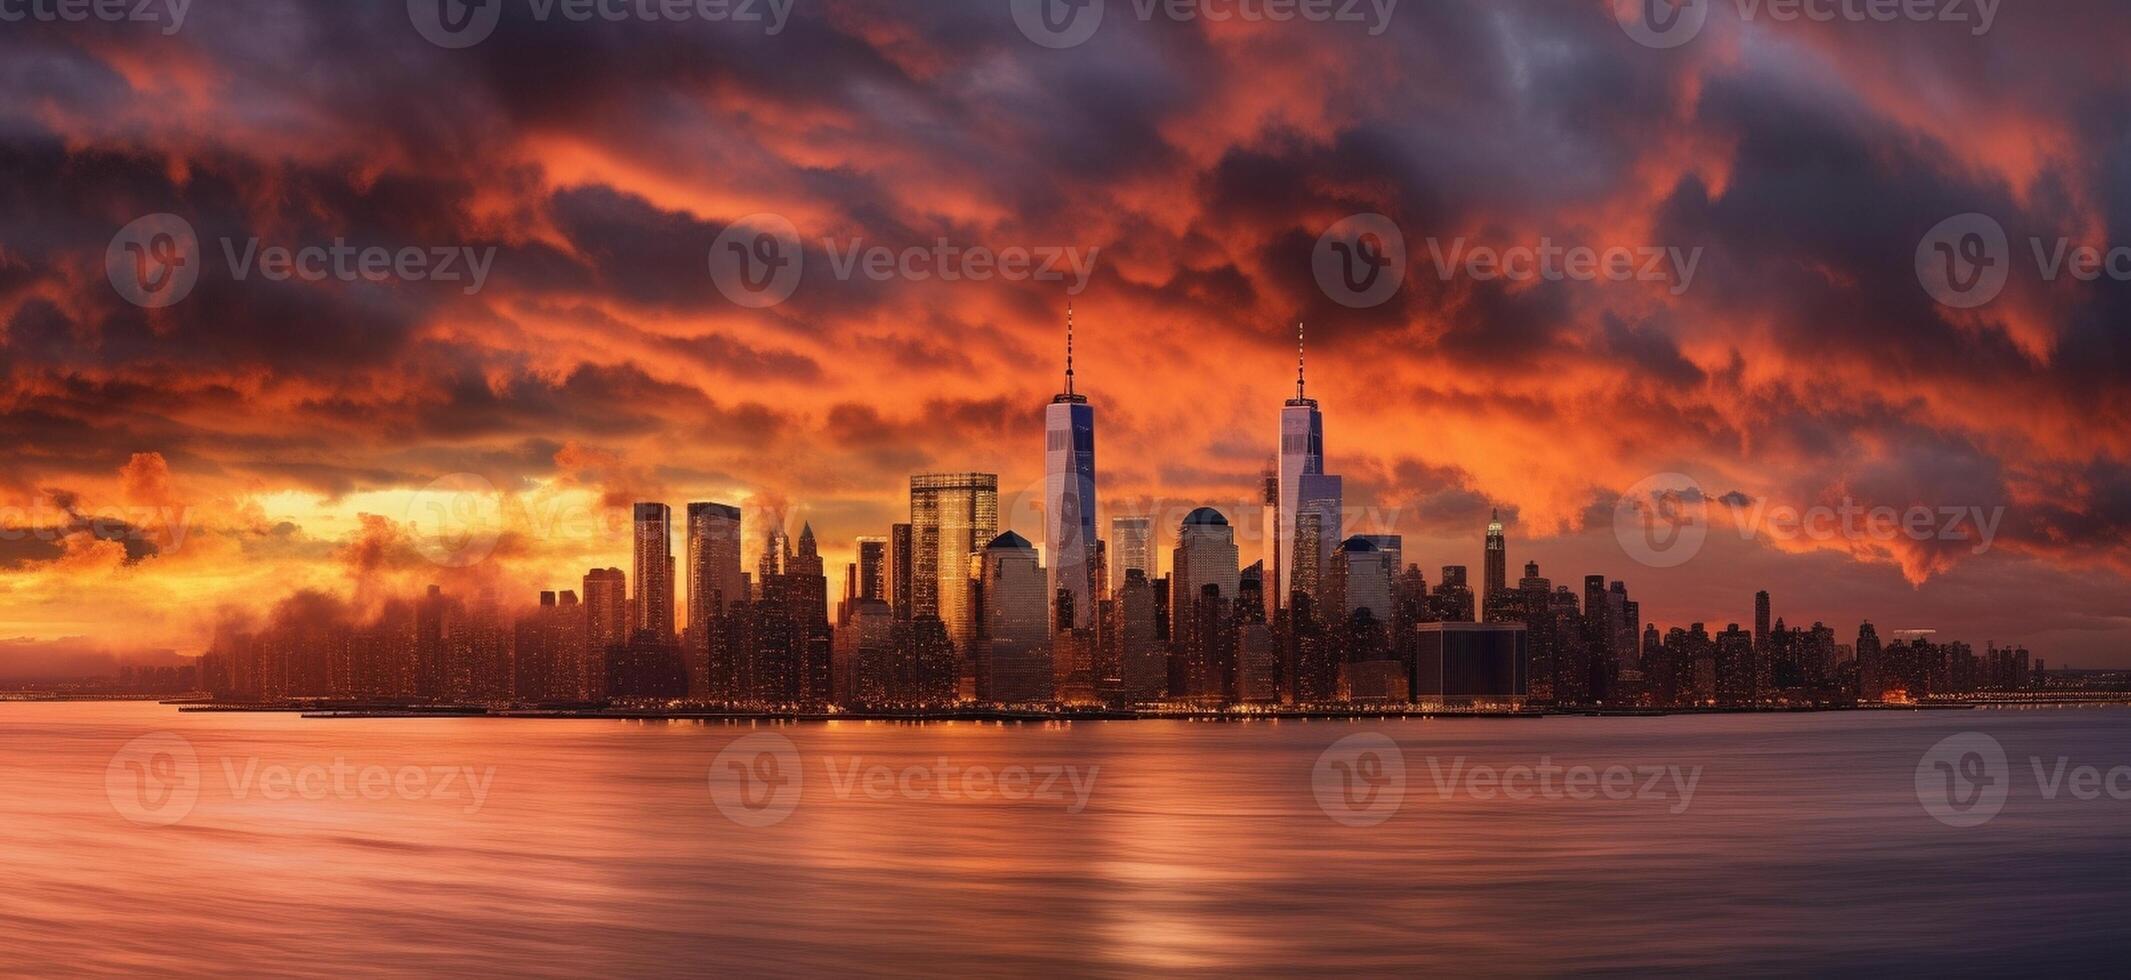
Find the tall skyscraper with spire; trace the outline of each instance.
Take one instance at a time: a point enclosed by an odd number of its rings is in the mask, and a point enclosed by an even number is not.
[[[1323,558],[1341,539],[1341,480],[1324,473],[1323,422],[1317,401],[1306,396],[1303,326],[1298,323],[1297,385],[1295,397],[1287,401],[1281,413],[1278,464],[1278,487],[1276,601],[1284,608],[1298,583],[1294,572],[1299,548],[1308,548],[1312,553],[1302,559],[1311,567],[1321,567]],[[1306,511],[1318,514],[1313,541],[1299,541],[1297,515]]]
[[[1481,600],[1483,609],[1487,608],[1487,598],[1506,591],[1506,545],[1503,526],[1497,509],[1492,512],[1486,533],[1483,589]]]
[[[1047,603],[1055,620],[1060,593],[1070,593],[1073,623],[1052,622],[1053,630],[1090,628],[1095,609],[1094,552],[1096,546],[1095,417],[1087,398],[1074,390],[1073,311],[1068,304],[1064,388],[1047,406],[1045,432],[1045,525],[1048,578]]]

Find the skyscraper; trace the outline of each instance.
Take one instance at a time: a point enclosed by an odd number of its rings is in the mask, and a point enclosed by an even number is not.
[[[1484,577],[1481,604],[1484,610],[1487,599],[1506,589],[1506,551],[1503,527],[1499,517],[1499,510],[1495,510],[1487,527],[1484,560]]]
[[[976,696],[982,700],[1009,703],[1051,700],[1053,678],[1046,594],[1048,579],[1030,542],[1010,530],[993,538],[982,551],[969,559],[978,585],[978,602],[981,607],[981,625],[975,647]]]
[[[1391,588],[1396,567],[1370,536],[1354,536],[1345,541],[1335,554],[1334,567],[1341,585],[1341,615],[1350,617],[1359,610],[1367,610],[1377,623],[1389,623],[1392,618]]]
[[[1770,637],[1771,596],[1766,590],[1756,592],[1753,643],[1756,652],[1767,650]]]
[[[911,527],[912,539],[911,602],[912,616],[937,616],[946,627],[950,639],[959,647],[968,643],[974,633],[970,596],[970,559],[998,534],[997,475],[977,473],[915,474],[911,479]]]
[[[1153,546],[1152,518],[1143,516],[1119,516],[1111,518],[1108,561],[1113,593],[1121,590],[1130,571],[1139,570],[1149,582],[1158,575],[1156,552]]]
[[[605,659],[609,650],[626,642],[629,637],[630,609],[627,594],[627,577],[620,568],[590,569],[583,578],[582,587],[586,618],[585,647],[576,671],[581,697],[596,698],[603,696],[605,680]]]
[[[1231,602],[1237,597],[1240,577],[1239,555],[1232,528],[1226,517],[1212,507],[1201,507],[1192,511],[1182,522],[1173,559],[1171,581],[1173,641],[1179,650],[1189,649],[1197,618],[1191,604],[1202,600],[1204,588],[1209,585],[1217,586],[1218,600]]]
[[[1046,409],[1045,480],[1044,501],[1049,594],[1054,612],[1059,607],[1055,600],[1062,591],[1071,595],[1072,623],[1053,623],[1056,630],[1089,628],[1093,621],[1095,606],[1094,564],[1096,503],[1095,474],[1095,414],[1086,397],[1074,392],[1073,342],[1073,314],[1068,306],[1064,391],[1054,397]]]
[[[1262,473],[1262,527],[1261,564],[1276,581],[1282,566],[1281,558],[1286,549],[1282,546],[1279,461],[1277,456],[1268,459]],[[1283,596],[1278,587],[1264,587],[1262,591],[1266,621],[1272,622],[1281,607]]]
[[[635,629],[662,641],[672,636],[674,629],[674,560],[671,551],[671,510],[666,504],[641,502],[634,505],[634,579],[637,591],[633,603]]]
[[[854,598],[864,600],[887,600],[888,538],[876,536],[862,536],[856,539],[857,559],[855,564],[856,582]]]
[[[1276,539],[1280,544],[1274,590],[1277,604],[1284,606],[1295,587],[1296,547],[1310,547],[1318,565],[1340,540],[1341,484],[1338,478],[1324,475],[1322,416],[1317,402],[1305,395],[1302,329],[1298,324],[1298,368],[1296,397],[1287,401],[1281,413],[1278,473],[1279,495]],[[1318,533],[1314,541],[1302,542],[1296,533],[1297,515],[1308,509],[1320,514]]]
[[[693,632],[698,632],[713,617],[722,613],[727,605],[746,599],[741,569],[741,513],[739,508],[720,503],[692,502],[686,505],[687,626]]]
[[[912,587],[913,529],[910,523],[897,523],[892,525],[887,554],[887,599],[895,619],[906,621],[911,617]]]

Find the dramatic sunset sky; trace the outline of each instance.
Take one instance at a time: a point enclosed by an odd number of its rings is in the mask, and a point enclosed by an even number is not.
[[[800,0],[774,36],[757,23],[539,22],[517,1],[485,42],[455,51],[424,40],[404,3],[194,1],[175,34],[148,23],[0,23],[0,676],[52,671],[114,653],[198,652],[218,618],[263,615],[294,589],[324,590],[359,608],[430,582],[519,602],[627,558],[630,500],[744,504],[752,556],[769,521],[815,526],[839,589],[853,540],[907,516],[907,476],[934,469],[997,472],[1010,524],[1040,544],[1041,409],[1059,387],[1066,302],[1077,310],[1079,386],[1098,408],[1098,485],[1107,512],[1154,512],[1166,526],[1202,502],[1255,529],[1256,484],[1293,385],[1295,322],[1309,323],[1310,392],[1326,411],[1328,467],[1434,583],[1443,564],[1478,566],[1490,508],[1508,523],[1512,580],[1527,560],[1574,587],[1590,572],[1626,579],[1647,623],[1749,622],[1756,588],[1791,622],[1938,628],[1946,638],[2025,643],[2052,664],[2131,666],[2131,283],[2041,280],[2027,239],[2131,245],[2131,13],[2113,1],[2004,4],[1992,26],[1751,21],[1719,2],[1699,38],[1671,50],[1638,45],[1606,0],[1398,3],[1388,24],[1146,21],[1120,0],[1085,44],[1055,50],[1025,38],[1005,3]],[[496,248],[485,289],[455,283],[235,281],[220,242]],[[1438,273],[1427,242],[1505,247],[1554,243],[1704,250],[1692,282],[1483,281]],[[928,247],[942,237],[959,246],[1096,249],[1090,281],[838,281],[824,243]],[[1737,532],[1742,513],[1847,500],[1862,506],[2004,508],[1993,543]],[[1687,473],[1720,505],[1702,553],[1676,568],[1645,568],[1615,541],[1615,501],[1646,476]],[[1967,312],[1937,304],[1917,280],[1918,241],[1964,212],[1992,214],[2014,237],[2012,281],[1998,301]],[[192,295],[165,310],[131,305],[105,275],[106,246],[135,218],[167,211],[197,228],[204,265]],[[1318,235],[1351,213],[1394,218],[1410,253],[1404,286],[1386,304],[1357,311],[1329,300],[1311,272]],[[706,261],[726,225],[760,211],[788,217],[806,243],[806,273],[788,301],[752,310],[722,296]],[[504,531],[476,557],[423,542],[440,500]]]

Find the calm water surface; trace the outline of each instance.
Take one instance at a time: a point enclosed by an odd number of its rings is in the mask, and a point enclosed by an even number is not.
[[[305,720],[286,714],[187,713],[142,703],[0,704],[0,972],[672,974],[1013,973],[1752,972],[2117,972],[2131,950],[2131,801],[2045,797],[2028,760],[2109,768],[2131,764],[2131,709],[2080,709],[1652,718],[1352,722],[768,725],[488,719]],[[1919,805],[1917,765],[1941,739],[1970,730],[1994,737],[2010,759],[2004,810],[1979,827],[1948,827]],[[1341,738],[1372,731],[1394,739],[1406,767],[1402,802],[1374,827],[1313,792],[1313,765]],[[1628,800],[1538,793],[1515,801],[1469,776],[1543,765],[1700,773],[1691,793],[1636,775]],[[738,784],[740,769],[720,784],[767,809],[712,795],[714,759],[738,738],[785,737],[797,753],[797,781]],[[1005,783],[910,775],[946,765]],[[1372,767],[1355,787],[1392,793],[1390,776]]]

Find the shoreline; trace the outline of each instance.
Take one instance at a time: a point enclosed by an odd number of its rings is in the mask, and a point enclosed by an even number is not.
[[[2131,693],[2098,693],[2037,700],[1982,697],[1954,701],[1890,704],[1877,703],[1653,708],[1555,707],[1463,709],[1412,705],[1277,707],[1237,710],[1220,708],[1056,709],[974,705],[921,709],[761,709],[703,706],[554,706],[369,702],[238,703],[151,695],[42,695],[32,692],[0,692],[0,702],[155,702],[188,713],[293,713],[308,719],[514,718],[518,719],[670,721],[760,721],[811,723],[846,721],[1047,723],[1052,722],[1170,720],[1217,722],[1406,719],[1538,719],[1550,717],[1653,718],[1684,716],[1783,714],[1865,711],[1953,711],[2023,707],[2105,707],[2131,705]]]

